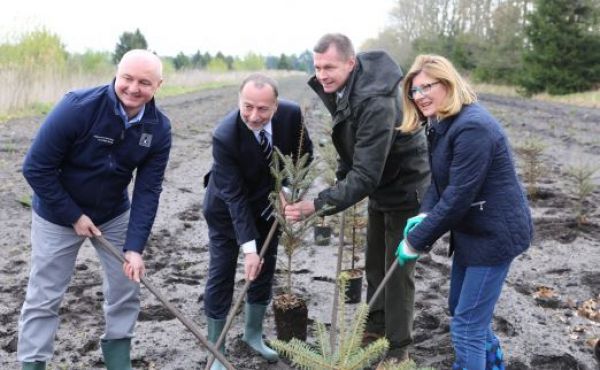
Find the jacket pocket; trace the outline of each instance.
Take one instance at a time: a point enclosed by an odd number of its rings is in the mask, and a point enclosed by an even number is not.
[[[498,221],[498,211],[489,206],[488,202],[485,200],[480,200],[470,204],[469,209],[463,218],[457,226],[456,230],[463,233],[474,235],[488,235],[492,233],[494,228]]]
[[[474,207],[478,207],[480,211],[483,211],[484,209],[484,204],[487,202],[485,201],[478,201],[473,203],[469,206],[472,208]]]

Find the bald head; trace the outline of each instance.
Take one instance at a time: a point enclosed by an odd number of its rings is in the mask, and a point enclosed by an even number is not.
[[[126,66],[131,65],[135,65],[135,68],[142,68],[153,74],[160,80],[162,80],[162,72],[163,68],[162,63],[159,57],[153,53],[147,50],[141,49],[132,49],[125,53],[121,59],[118,65],[118,71]]]
[[[159,57],[147,50],[133,49],[124,54],[118,65],[114,88],[117,95],[121,103],[130,118],[135,116],[142,108],[147,103],[153,99],[155,93],[162,83],[162,64]]]

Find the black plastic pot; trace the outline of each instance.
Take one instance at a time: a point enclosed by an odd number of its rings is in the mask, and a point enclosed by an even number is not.
[[[345,303],[357,303],[361,302],[362,296],[362,291],[363,269],[349,269],[342,271],[347,273],[349,277],[346,288],[345,295]]]
[[[314,240],[316,245],[323,246],[329,245],[331,240],[332,228],[329,226],[325,226],[315,225],[314,228]]]
[[[277,335],[277,339],[284,341],[288,341],[294,338],[296,338],[302,341],[306,341],[307,336],[308,314],[308,310],[305,302],[301,298],[293,297],[291,305],[290,302],[290,297],[286,295],[282,296],[277,296],[273,301],[273,306]]]

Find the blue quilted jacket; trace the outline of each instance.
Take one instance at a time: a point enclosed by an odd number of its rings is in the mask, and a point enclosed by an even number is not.
[[[428,216],[410,232],[407,239],[410,245],[420,251],[426,250],[446,232],[450,231],[450,254],[454,253],[455,262],[468,266],[489,266],[509,261],[529,247],[533,234],[531,215],[523,189],[519,182],[507,138],[499,124],[480,104],[476,103],[464,107],[458,114],[433,124],[428,131],[432,180],[420,209]]]

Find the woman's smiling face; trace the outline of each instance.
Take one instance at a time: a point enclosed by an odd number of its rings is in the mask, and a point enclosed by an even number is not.
[[[431,117],[436,116],[440,108],[444,104],[447,94],[447,90],[443,83],[430,77],[424,71],[420,71],[413,79],[412,82],[411,91],[413,91],[412,95],[412,99],[417,107],[424,117]]]

